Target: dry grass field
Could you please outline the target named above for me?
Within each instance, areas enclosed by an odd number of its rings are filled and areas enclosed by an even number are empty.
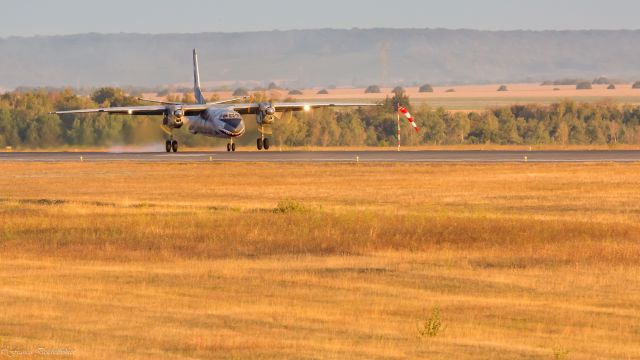
[[[640,359],[640,164],[249,164],[152,164],[124,163],[0,163],[0,357],[33,358],[55,353],[55,357],[156,359],[161,358],[297,358],[562,359]]]
[[[621,103],[640,104],[640,89],[631,89],[631,84],[617,84],[615,90],[607,90],[607,85],[594,85],[592,90],[576,90],[575,85],[543,86],[539,84],[522,83],[520,84],[507,84],[508,91],[498,92],[498,87],[502,84],[434,86],[434,93],[418,93],[418,87],[407,87],[406,91],[412,102],[417,105],[425,103],[435,107],[441,106],[450,111],[476,111],[491,107],[533,103],[540,104],[550,104],[566,99],[571,99],[582,102],[591,102],[614,101]],[[364,94],[364,88],[340,88],[329,89],[327,95],[317,95],[318,89],[302,89],[302,95],[288,95],[288,91],[278,90],[266,91],[269,96],[276,99],[292,98],[298,101],[361,101],[370,102],[383,99],[387,96],[391,96],[392,88],[381,88],[381,94]],[[207,92],[206,96],[216,95],[222,99],[233,98],[232,91]],[[145,97],[159,99],[155,94],[146,94]],[[446,92],[453,88],[455,92]]]

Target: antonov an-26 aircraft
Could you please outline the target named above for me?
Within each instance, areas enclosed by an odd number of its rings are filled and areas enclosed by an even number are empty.
[[[194,81],[194,93],[197,104],[189,104],[173,102],[151,101],[160,104],[148,106],[116,107],[53,112],[57,114],[106,113],[111,114],[146,115],[163,115],[162,129],[166,132],[169,138],[166,142],[166,152],[178,152],[178,142],[173,137],[173,130],[178,129],[187,124],[190,133],[228,139],[227,151],[235,151],[234,138],[242,136],[245,132],[245,126],[242,115],[254,113],[261,135],[257,140],[257,150],[268,150],[270,145],[269,139],[265,135],[272,134],[271,125],[277,117],[277,113],[289,111],[308,111],[315,108],[345,106],[352,107],[376,105],[368,103],[237,103],[230,103],[245,98],[239,98],[207,103],[201,91],[196,48],[193,53]]]

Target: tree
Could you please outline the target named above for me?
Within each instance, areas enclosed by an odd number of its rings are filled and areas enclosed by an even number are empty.
[[[293,89],[288,92],[288,95],[303,95],[302,91],[301,91],[297,89]]]
[[[493,112],[486,112],[479,115],[474,125],[472,125],[472,129],[469,135],[473,137],[480,143],[498,143],[498,132],[499,126],[498,121]]]
[[[91,99],[97,104],[105,107],[112,106],[116,107],[125,106],[131,106],[138,105],[138,101],[135,97],[127,96],[121,88],[104,87],[97,90],[91,95]]]
[[[392,94],[393,92],[395,98],[399,98],[403,97],[405,93],[405,89],[404,88],[400,86],[396,86],[392,91]]]
[[[470,130],[470,122],[468,117],[465,113],[461,112],[456,112],[451,116],[447,116],[446,124],[447,142],[454,144],[461,144],[465,142],[465,139]]]
[[[325,89],[322,89],[318,91],[317,94],[320,95],[326,95],[330,93]]]
[[[578,82],[580,83],[576,84],[576,90],[591,90],[592,88],[592,84],[589,82]]]
[[[432,86],[429,84],[422,84],[424,85],[420,86],[419,91],[421,93],[430,93],[434,91]]]
[[[346,146],[364,146],[367,135],[362,122],[355,113],[348,112],[346,113],[339,113],[337,116],[337,122],[340,128],[340,137],[337,145]]]
[[[508,90],[508,89],[506,85],[502,85],[496,90],[499,92],[509,91]]]
[[[640,81],[637,81],[633,83],[632,88],[633,89],[640,89]]]
[[[560,123],[556,132],[556,142],[562,145],[566,145],[568,143],[569,139],[569,128],[565,122],[560,122]]]
[[[365,94],[372,93],[381,93],[380,87],[377,85],[369,85],[365,90]]]
[[[499,110],[497,114],[499,127],[498,132],[497,139],[500,144],[519,144],[523,141],[518,132],[516,120],[512,112],[508,108],[504,108]]]

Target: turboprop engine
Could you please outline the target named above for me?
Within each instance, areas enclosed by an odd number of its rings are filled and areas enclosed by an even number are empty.
[[[163,121],[163,125],[164,125],[170,128],[177,129],[181,128],[184,123],[183,120],[184,116],[184,112],[180,106],[170,105],[165,110]]]
[[[260,103],[258,111],[256,113],[256,122],[260,125],[268,125],[273,123],[275,119],[276,110],[271,104],[267,103]]]

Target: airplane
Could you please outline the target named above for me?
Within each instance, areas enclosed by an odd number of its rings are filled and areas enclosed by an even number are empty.
[[[237,149],[233,140],[243,135],[246,130],[242,115],[252,114],[256,116],[256,121],[259,127],[260,135],[256,143],[258,150],[268,150],[270,146],[268,135],[272,134],[271,126],[278,117],[277,113],[296,111],[309,111],[316,108],[329,107],[355,107],[374,106],[378,104],[366,103],[307,103],[291,102],[273,103],[269,102],[251,103],[230,103],[247,98],[237,98],[207,103],[201,91],[197,53],[197,49],[193,49],[194,93],[197,104],[191,104],[140,99],[139,100],[157,103],[157,105],[101,108],[51,112],[54,114],[75,114],[98,113],[133,115],[163,115],[161,128],[168,136],[165,145],[166,152],[178,152],[178,141],[174,139],[173,131],[187,124],[189,133],[228,139],[227,151],[233,152]]]

